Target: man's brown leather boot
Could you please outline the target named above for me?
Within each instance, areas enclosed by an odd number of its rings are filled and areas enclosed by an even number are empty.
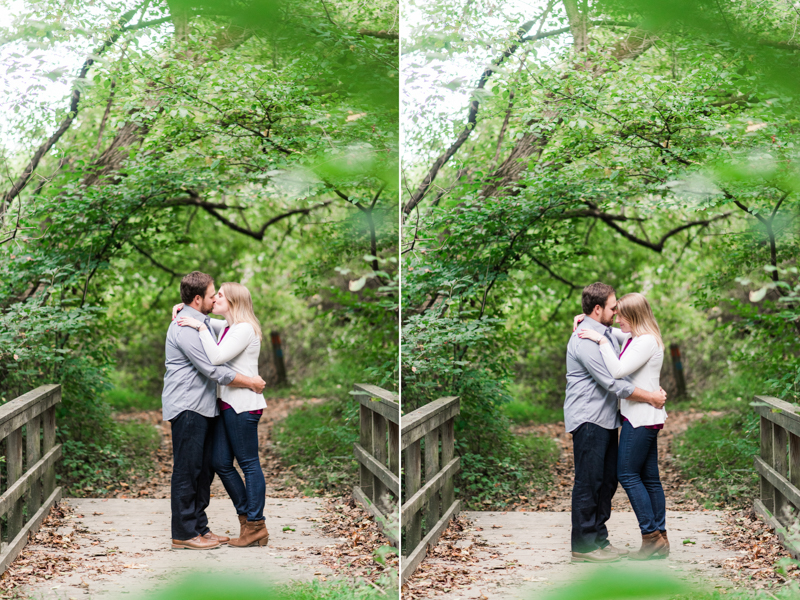
[[[646,560],[666,558],[667,548],[667,544],[658,530],[649,534],[642,535],[642,545],[639,551],[631,554],[627,557],[632,560]]]
[[[229,542],[230,538],[227,536],[215,534],[211,531],[210,531],[205,534],[202,537],[208,540],[216,541],[222,544],[226,544]]]
[[[206,550],[216,548],[220,546],[219,542],[215,540],[211,540],[199,535],[189,540],[180,540],[172,539],[172,549]]]
[[[269,535],[263,519],[259,521],[246,521],[243,533],[239,538],[234,539],[229,542],[229,546],[242,548],[257,544],[260,546],[267,546]]]

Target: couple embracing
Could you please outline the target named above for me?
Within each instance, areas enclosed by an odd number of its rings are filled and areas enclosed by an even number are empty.
[[[670,550],[665,521],[665,498],[659,475],[657,439],[667,417],[664,407],[666,395],[659,383],[664,347],[657,322],[645,297],[637,293],[628,294],[618,299],[612,287],[602,283],[595,283],[584,288],[582,295],[582,314],[576,317],[574,330],[567,347],[567,384],[564,411],[566,431],[573,435],[575,477],[572,498],[572,562],[614,562],[625,556],[634,560],[666,558]],[[635,554],[613,546],[609,541],[606,523],[611,513],[611,503],[619,482],[626,491],[637,519],[642,537],[642,546]],[[620,328],[612,327],[615,315]]]
[[[166,371],[162,396],[163,418],[171,423],[174,462],[171,483],[171,513],[172,549],[210,550],[224,544],[234,547],[265,546],[269,538],[263,513],[265,502],[265,479],[259,462],[257,426],[266,404],[262,394],[266,382],[258,375],[258,360],[262,335],[259,322],[254,313],[251,296],[246,287],[237,283],[223,283],[217,293],[212,276],[196,271],[185,276],[180,283],[181,304],[175,305],[166,340]],[[240,526],[239,536],[233,539],[211,532],[205,510],[210,502],[210,489],[215,473],[219,475],[236,511]],[[234,457],[245,476],[244,482],[234,466]],[[222,316],[224,320],[208,318],[210,312]]]

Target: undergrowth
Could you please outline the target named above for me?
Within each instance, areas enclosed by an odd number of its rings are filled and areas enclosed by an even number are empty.
[[[355,481],[357,466],[353,453],[353,444],[359,440],[358,404],[354,398],[347,393],[319,404],[303,406],[293,411],[273,428],[273,438],[278,452],[286,465],[294,466],[294,472],[297,478],[296,485],[306,495],[331,493],[342,494],[350,491]]]

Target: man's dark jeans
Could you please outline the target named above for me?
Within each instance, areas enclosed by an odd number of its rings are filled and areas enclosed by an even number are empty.
[[[606,429],[592,423],[583,423],[572,433],[573,439],[575,474],[572,498],[572,533],[571,544],[573,552],[587,553],[608,545],[608,531],[605,524],[611,513],[611,502],[617,488],[617,464],[618,438],[617,429]]]
[[[205,511],[210,501],[210,489],[214,474],[212,467],[212,443],[217,418],[203,416],[193,411],[185,410],[171,420],[174,465],[171,481],[172,538],[176,540],[188,540],[208,532],[208,521]]]
[[[264,476],[260,463],[258,451],[258,425],[261,415],[251,413],[247,411],[237,414],[232,407],[221,412],[215,434],[213,460],[213,468],[219,476],[234,505],[238,515],[246,515],[248,521],[257,521],[264,520],[265,493],[266,489]],[[233,465],[234,456],[245,477],[245,483]]]
[[[636,516],[643,535],[666,530],[665,519],[665,496],[659,475],[657,442],[659,430],[648,429],[643,426],[634,428],[629,421],[624,421],[619,441],[618,474],[619,481],[627,493]]]

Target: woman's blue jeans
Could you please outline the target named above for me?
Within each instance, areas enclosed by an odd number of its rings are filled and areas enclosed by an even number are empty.
[[[666,530],[665,519],[665,495],[659,478],[657,439],[659,430],[649,429],[643,426],[634,428],[629,421],[623,421],[619,443],[617,470],[617,478],[629,497],[643,535]]]
[[[264,520],[265,493],[266,491],[265,480],[259,459],[257,429],[261,415],[245,412],[237,414],[233,408],[221,410],[220,421],[215,431],[212,465],[222,482],[234,505],[238,515],[246,515],[248,521]],[[233,463],[234,457],[245,476],[245,481],[243,482]]]

